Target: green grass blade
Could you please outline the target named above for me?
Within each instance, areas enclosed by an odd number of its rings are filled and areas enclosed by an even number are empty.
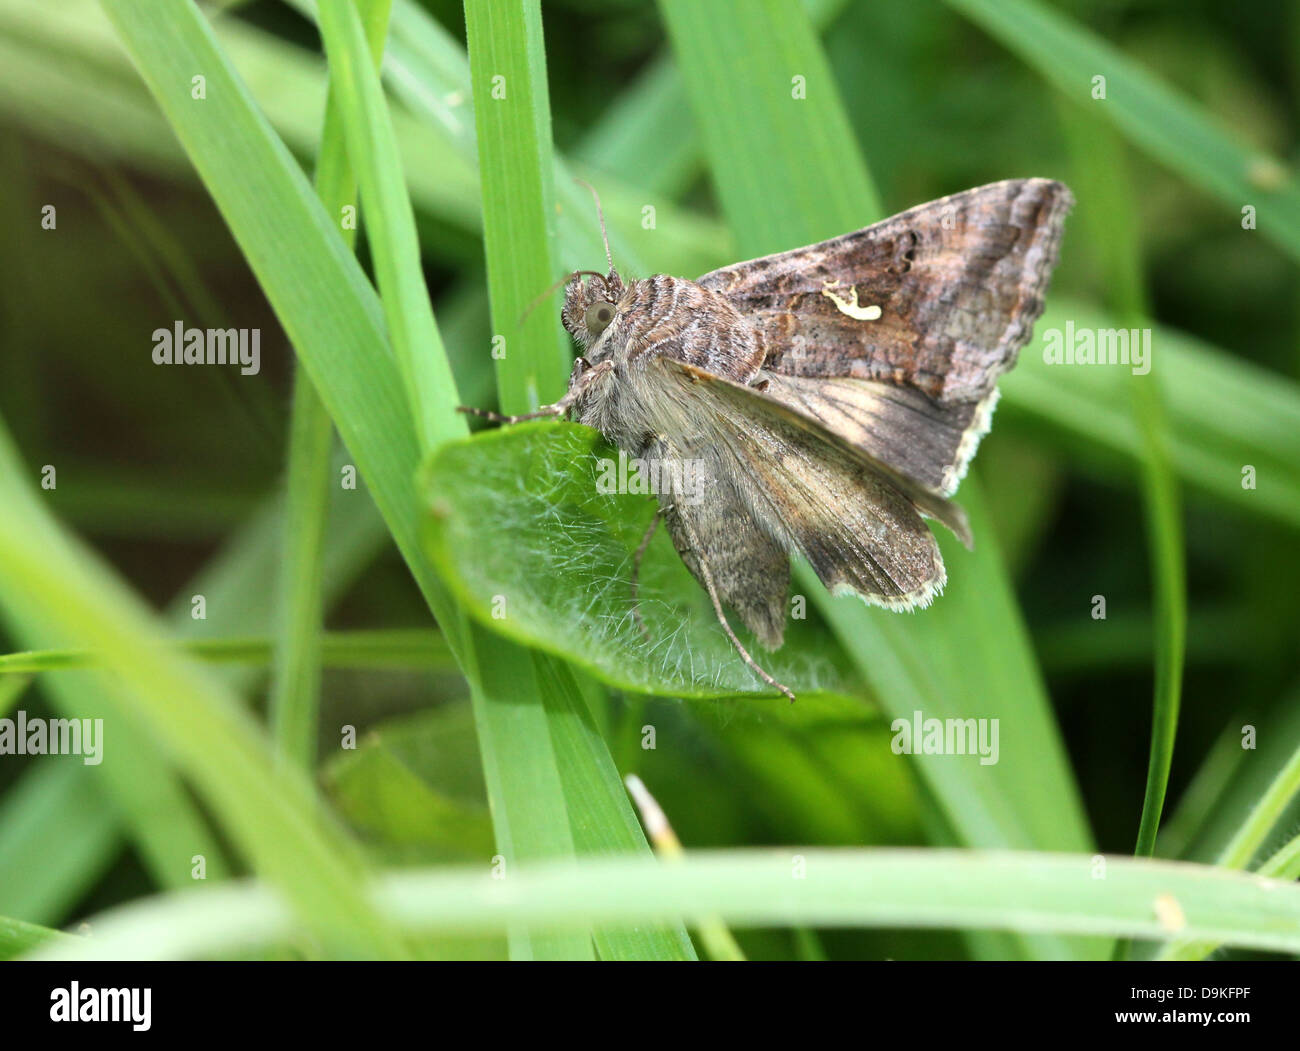
[[[1295,259],[1300,259],[1300,185],[1276,159],[1250,150],[1219,129],[1210,118],[1123,53],[1065,17],[1032,0],[947,0],[948,4],[988,32],[1074,102],[1095,107],[1098,113],[1113,121],[1127,138],[1178,174],[1213,194],[1237,217],[1244,203],[1257,206],[1259,231]],[[1105,77],[1106,98],[1093,101],[1091,92],[1095,76]]]
[[[474,653],[486,656],[471,669],[471,689],[480,749],[498,850],[504,866],[504,879],[513,880],[514,870],[540,858],[571,859],[576,855],[573,835],[533,654],[529,650],[506,644],[477,625],[465,625]],[[516,925],[507,932],[511,959],[593,959],[590,933],[541,933]]]
[[[1266,517],[1293,527],[1300,527],[1300,384],[1164,325],[1152,328],[1153,368],[1159,370],[1166,411],[1169,455],[1180,483],[1248,514]],[[1044,425],[1036,430],[1074,456],[1082,453],[1099,464],[1121,465],[1127,475],[1142,456],[1143,441],[1132,406],[1129,372],[1114,368],[1064,368],[1043,362],[1041,333],[1073,324],[1077,329],[1111,330],[1121,328],[1121,320],[1112,312],[1078,300],[1053,297],[1035,329],[1040,334],[1023,352],[1018,365],[1000,381],[1004,395],[998,411],[1029,417]],[[1251,464],[1267,482],[1249,490],[1242,487],[1242,465]]]
[[[17,781],[9,785],[0,804],[0,913],[40,923],[60,923],[73,903],[90,890],[109,867],[120,843],[119,815],[86,766],[67,762],[31,766]]]
[[[877,192],[855,146],[846,157],[844,145],[853,143],[853,133],[810,20],[793,0],[765,0],[723,12],[685,0],[661,0],[660,7],[712,169],[714,188],[744,256],[752,257],[826,239],[865,225],[882,214]]]
[[[1155,656],[1153,723],[1147,781],[1135,854],[1153,857],[1171,767],[1180,705],[1187,627],[1186,569],[1179,494],[1166,449],[1164,412],[1157,386],[1143,382],[1135,389],[1135,407],[1145,439],[1142,486],[1154,594]]]
[[[1180,496],[1168,453],[1166,413],[1160,385],[1164,362],[1152,362],[1150,375],[1130,377],[1132,407],[1141,439],[1139,469],[1153,590],[1154,670],[1152,727],[1147,774],[1134,854],[1140,857],[1154,856],[1167,789],[1178,725],[1187,625],[1186,577]],[[1107,293],[1122,328],[1146,329],[1149,311],[1142,278],[1141,251],[1136,234],[1138,226],[1123,148],[1114,132],[1095,115],[1062,109],[1072,160],[1075,193],[1084,201],[1080,225],[1089,236],[1101,271],[1111,275]],[[1132,945],[1121,941],[1115,948],[1116,959],[1128,956]]]
[[[322,619],[322,564],[330,480],[333,427],[328,411],[304,369],[296,372],[289,438],[288,469],[283,567],[279,580],[281,623],[269,703],[272,731],[283,753],[307,769],[314,768],[320,679],[319,656]],[[316,189],[328,214],[340,217],[340,234],[350,247],[355,241],[356,223],[342,222],[348,208],[355,207],[355,182],[348,162],[336,92],[330,91],[328,98],[315,179]],[[391,3],[387,0],[375,0],[363,6],[362,19],[373,62],[381,59]]]
[[[0,915],[0,960],[11,960],[35,949],[39,946],[50,944],[71,937],[61,932],[13,918],[9,916]]]
[[[68,536],[21,481],[24,472],[5,435],[0,437],[0,602],[9,615],[40,627],[48,638],[81,642],[102,650],[108,659],[107,674],[92,672],[105,695],[158,736],[215,811],[255,868],[288,896],[306,923],[334,952],[400,956],[402,946],[359,894],[360,870],[347,840],[320,812],[305,776],[293,769],[277,769],[264,739],[231,692],[195,667],[164,653],[157,627],[143,605],[102,563]],[[191,865],[192,843],[174,843],[172,865]],[[123,719],[106,719],[105,734],[120,741]],[[124,766],[121,759],[106,753],[104,765]],[[105,751],[118,746],[105,739]]]
[[[1096,879],[1094,856],[1028,852],[929,850],[836,850],[799,846],[780,849],[691,853],[675,866],[631,857],[542,866],[519,873],[503,895],[484,872],[441,868],[387,876],[375,887],[374,898],[384,913],[408,929],[433,933],[494,932],[522,922],[575,928],[603,922],[651,921],[700,912],[716,913],[735,928],[768,926],[965,928],[1105,937],[1169,938],[1172,927],[1195,937],[1210,935],[1228,944],[1294,954],[1300,951],[1300,886],[1209,866],[1120,857],[1108,858],[1106,879]],[[148,900],[93,919],[95,938],[47,947],[34,954],[41,958],[130,958],[224,953],[287,936],[292,917],[260,887],[246,885]],[[801,858],[805,878],[791,878]]]
[[[320,677],[319,657],[322,616],[321,577],[328,492],[331,476],[332,421],[304,369],[296,374],[290,425],[284,547],[284,557],[278,584],[281,612],[268,708],[272,734],[283,754],[305,769],[312,769],[315,760]]]
[[[483,0],[465,6],[492,322],[505,354],[496,359],[500,403],[505,412],[526,412],[557,398],[565,391],[572,355],[552,301],[520,320],[534,300],[554,283],[556,272],[555,172],[540,4]],[[564,824],[552,831],[549,853],[516,852],[520,862],[556,851],[649,851],[623,796],[621,783],[604,743],[581,715],[584,705],[570,669],[549,657],[532,655],[532,673],[521,678],[536,685],[536,691],[485,690],[474,697],[481,731],[494,737],[483,745],[484,760],[494,755],[505,767],[487,778],[506,794],[494,814],[510,809],[514,845],[519,848],[519,812],[526,806],[536,810],[534,823]],[[680,958],[691,951],[684,931],[595,931],[596,945],[605,958]],[[570,944],[566,951],[589,957],[590,943]],[[510,651],[499,639],[493,643],[499,656]],[[544,734],[551,748],[538,747]],[[525,951],[516,938],[511,949]]]
[[[441,632],[424,629],[372,629],[355,631],[324,633],[321,637],[320,661],[329,668],[426,669],[455,674],[457,667]],[[268,667],[273,661],[276,640],[270,637],[240,636],[173,641],[169,647],[201,662],[218,665],[243,665],[252,668]],[[0,676],[23,676],[34,673],[103,666],[106,660],[102,654],[82,649],[34,651],[0,655]]]
[[[500,403],[503,413],[524,413],[557,399],[565,389],[572,356],[552,300],[520,322],[530,304],[556,281],[555,242],[554,166],[540,6],[538,2],[513,3],[502,0],[477,0],[464,5],[483,205],[483,220]],[[496,340],[505,341],[498,355]]]
[[[573,835],[577,854],[587,856],[648,855],[645,835],[625,793],[611,794],[609,784],[619,782],[619,775],[608,749],[579,690],[570,666],[552,657],[534,653],[534,663],[545,704],[565,796],[573,818]],[[695,960],[693,943],[681,923],[627,927],[601,926],[592,935],[602,960]]]
[[[344,3],[327,0],[319,5],[320,25],[332,68],[339,78],[339,96],[352,159],[358,174],[385,311],[417,418],[424,422],[424,451],[443,437],[427,414],[435,405],[434,393],[441,388],[443,401],[455,391],[449,376],[434,380],[426,367],[420,379],[413,355],[431,344],[445,371],[446,363],[424,292],[415,228],[377,76],[357,56],[363,48],[359,25]],[[462,653],[471,663],[471,695],[484,716],[479,720],[480,744],[502,852],[510,865],[523,858],[573,856],[572,839],[540,701],[526,681],[506,683],[497,673],[529,660],[524,651],[512,651],[488,635],[466,635]],[[591,958],[589,937],[531,935],[520,931],[511,941],[512,955],[548,958]]]
[[[525,308],[554,281],[553,163],[540,9],[537,3],[514,5],[493,1],[466,5],[465,11],[484,222],[484,235],[499,396],[505,412],[526,412],[558,397],[564,388],[568,357],[551,310],[536,310],[524,320]],[[482,688],[472,692],[487,782],[498,829],[498,846],[510,865],[522,864],[539,857],[574,857],[574,834],[546,708],[547,685],[538,680],[538,657],[475,629],[475,635],[494,654],[489,666],[480,665]],[[511,958],[551,957],[589,959],[594,955],[589,935],[568,938],[515,929],[510,939]],[[500,675],[502,658],[515,670],[510,687]]]
[[[194,9],[181,5],[160,15],[154,6],[135,0],[106,0],[105,4],[141,72],[209,190],[313,380],[411,571],[440,623],[458,623],[451,601],[419,550],[413,483],[420,455],[409,403],[385,337],[382,305],[295,162],[256,109],[248,93],[216,47],[210,30]],[[455,414],[456,393],[450,383],[434,392],[436,404],[424,407],[446,438],[466,433],[463,420]],[[207,69],[207,99],[197,106],[190,96],[190,79],[195,69]]]
[[[321,33],[329,64],[349,153],[361,190],[378,287],[384,302],[389,335],[424,451],[452,432],[440,415],[455,392],[455,385],[433,316],[421,269],[419,244],[400,157],[378,75],[373,71],[364,31],[354,6],[346,0],[322,0],[319,6]]]

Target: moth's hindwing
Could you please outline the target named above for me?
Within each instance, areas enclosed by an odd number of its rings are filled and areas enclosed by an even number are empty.
[[[790,572],[788,552],[754,522],[748,507],[725,474],[718,473],[719,458],[709,456],[695,458],[700,467],[701,499],[693,500],[677,494],[662,500],[665,526],[684,564],[704,587],[700,558],[708,565],[711,578],[721,600],[730,606],[769,651],[782,646]],[[654,456],[675,460],[682,454],[660,441]]]
[[[923,491],[781,403],[749,387],[713,375],[681,361],[660,357],[650,366],[660,381],[665,405],[678,416],[698,422],[690,444],[679,455],[708,457],[719,479],[735,480],[734,493],[745,503],[729,518],[719,515],[716,521],[734,530],[756,528],[786,550],[800,550],[832,593],[853,593],[874,604],[898,610],[927,605],[947,580],[939,547],[917,508],[941,517],[968,540],[969,532],[959,508]],[[719,547],[727,547],[727,537],[719,535]]]
[[[948,496],[955,488],[990,420],[997,378],[1013,365],[1042,310],[1046,287],[1056,260],[1071,195],[1063,184],[1043,178],[999,182],[928,203],[861,230],[822,243],[722,268],[699,279],[700,286],[722,293],[761,333],[766,347],[765,376],[791,378],[796,382],[771,381],[770,392],[932,491]],[[842,381],[819,387],[817,380]]]
[[[820,423],[829,431],[936,494],[946,497],[954,494],[982,437],[987,432],[999,394],[995,387],[981,402],[937,403],[914,388],[877,381],[851,378],[818,378],[762,373],[765,393]]]

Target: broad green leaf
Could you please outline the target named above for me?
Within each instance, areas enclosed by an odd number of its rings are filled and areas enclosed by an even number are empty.
[[[643,635],[636,623],[630,585],[633,558],[655,509],[654,500],[644,495],[602,493],[605,480],[616,482],[619,457],[593,430],[578,425],[541,422],[516,425],[443,447],[430,462],[425,481],[429,552],[468,609],[493,631],[564,657],[611,685],[630,690],[699,699],[746,695],[789,710],[789,717],[803,719],[865,712],[861,704],[844,696],[846,673],[831,657],[814,655],[808,621],[790,620],[785,647],[771,655],[762,652],[747,633],[736,630],[768,671],[800,694],[793,708],[751,673],[723,634],[705,593],[690,576],[662,528],[648,547],[640,578],[639,607],[649,635]]]

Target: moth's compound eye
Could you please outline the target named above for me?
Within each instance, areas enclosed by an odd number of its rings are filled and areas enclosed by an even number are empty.
[[[587,308],[585,315],[585,324],[587,329],[592,336],[598,336],[606,329],[613,319],[615,311],[612,304],[604,301],[597,301]]]

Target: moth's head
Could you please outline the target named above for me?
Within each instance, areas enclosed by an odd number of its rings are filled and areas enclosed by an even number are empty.
[[[584,350],[596,342],[615,317],[618,302],[624,294],[625,286],[616,269],[611,266],[609,272],[604,275],[594,271],[576,271],[566,285],[562,321],[565,327]]]
[[[567,280],[562,317],[564,326],[585,351],[593,345],[615,319],[618,303],[625,291],[624,284],[614,265],[599,196],[595,189],[581,179],[574,181],[587,188],[593,196],[609,270],[603,275],[595,271],[575,271]]]

